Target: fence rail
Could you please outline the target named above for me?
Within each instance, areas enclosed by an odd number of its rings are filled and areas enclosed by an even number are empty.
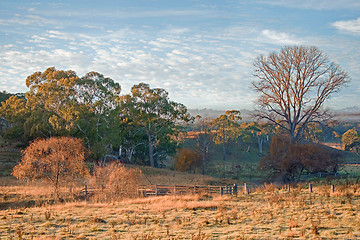
[[[193,194],[204,194],[215,195],[213,194],[228,195],[237,194],[242,192],[245,194],[249,194],[251,189],[247,185],[245,182],[243,186],[239,186],[236,184],[225,186],[214,186],[192,185],[171,185],[173,186],[165,185],[144,185],[137,188],[139,196],[147,197],[150,196],[180,195]],[[93,195],[100,190],[95,188],[89,187],[86,185],[79,191],[79,195],[87,199]],[[292,188],[291,184],[283,185],[283,189],[285,187],[288,192],[291,192]],[[310,193],[313,193],[313,183],[308,183],[308,189]],[[330,193],[335,193],[335,185],[331,184],[329,190]]]
[[[171,186],[165,185],[153,185],[141,186],[137,189],[140,196],[155,196],[174,195],[197,194],[218,194],[222,195],[231,194],[237,194],[238,186],[235,184],[230,186],[201,186],[195,185],[191,186],[181,185],[175,185]]]

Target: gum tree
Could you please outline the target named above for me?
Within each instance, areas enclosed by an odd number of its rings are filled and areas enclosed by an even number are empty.
[[[180,129],[180,123],[190,121],[191,117],[184,105],[170,100],[166,91],[160,88],[150,88],[149,84],[141,83],[132,87],[131,94],[128,94],[121,97],[120,107],[119,111],[121,119],[129,124],[132,124],[138,127],[145,133],[147,140],[149,161],[151,166],[154,167],[157,165],[156,158],[161,158],[162,152],[175,152],[176,145],[172,144],[172,136],[177,134]]]

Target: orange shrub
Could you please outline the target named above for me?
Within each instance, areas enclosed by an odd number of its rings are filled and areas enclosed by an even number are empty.
[[[81,140],[76,138],[66,137],[54,137],[47,139],[38,139],[31,143],[22,153],[23,155],[20,163],[14,167],[12,175],[19,179],[40,179],[49,182],[53,187],[58,197],[59,197],[58,189],[61,184],[72,179],[87,175],[89,171],[84,161],[85,159],[84,155],[85,150]]]

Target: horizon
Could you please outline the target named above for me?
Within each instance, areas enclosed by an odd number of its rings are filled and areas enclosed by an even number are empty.
[[[340,2],[333,0],[319,2],[311,0],[295,1],[271,0],[241,1],[170,1],[104,1],[100,3],[96,1],[78,1],[74,2],[67,0],[60,3],[53,1],[37,1],[17,2],[5,0],[0,2],[0,89],[11,93],[26,92],[25,78],[35,72],[43,71],[52,66],[59,70],[74,70],[80,77],[91,71],[96,71],[120,83],[124,94],[128,93],[133,85],[142,82],[148,83],[153,88],[161,87],[167,91],[171,100],[182,103],[190,109],[253,109],[257,94],[250,89],[251,82],[257,80],[252,76],[254,59],[261,54],[265,56],[274,51],[278,52],[283,46],[294,45],[316,46],[329,56],[329,60],[338,64],[349,73],[351,80],[347,87],[335,94],[324,105],[333,109],[357,107],[360,100],[360,2],[355,0],[347,0]]]

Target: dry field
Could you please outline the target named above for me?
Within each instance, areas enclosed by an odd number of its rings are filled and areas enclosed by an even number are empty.
[[[307,189],[293,188],[290,193],[283,189],[276,189],[270,184],[248,194],[239,194],[235,196],[219,196],[197,195],[156,197],[131,199],[108,203],[97,203],[90,201],[53,204],[46,204],[36,207],[0,210],[0,239],[145,239],[314,239],[360,239],[360,185],[349,185],[337,188],[335,193],[330,193],[330,186],[324,186],[314,187],[314,192],[310,193]],[[3,199],[18,191],[21,186],[16,187],[4,187],[0,189]],[[40,198],[39,192],[29,188],[21,189],[29,196]]]

